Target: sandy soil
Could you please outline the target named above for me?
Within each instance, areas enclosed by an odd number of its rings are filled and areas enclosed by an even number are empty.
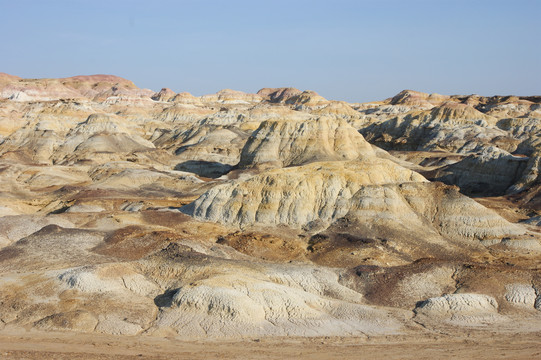
[[[257,338],[237,340],[193,340],[137,336],[133,337],[87,334],[59,333],[31,333],[0,334],[0,359],[317,359],[440,359],[444,358],[463,359],[541,359],[541,333],[515,334],[485,334],[479,337],[474,334],[450,335],[399,336],[368,338]]]

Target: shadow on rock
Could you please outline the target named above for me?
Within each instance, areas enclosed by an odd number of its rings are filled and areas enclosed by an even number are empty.
[[[177,164],[175,167],[175,170],[180,171],[191,172],[203,177],[212,178],[217,178],[229,172],[233,167],[230,165],[217,162],[203,161],[194,160],[190,160],[185,162]]]
[[[154,302],[156,306],[161,307],[169,307],[172,305],[172,301],[175,294],[177,293],[178,289],[170,289],[159,295],[154,298]]]

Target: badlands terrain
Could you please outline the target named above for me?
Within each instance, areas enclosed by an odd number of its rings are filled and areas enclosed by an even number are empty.
[[[156,92],[136,87],[131,81],[111,75],[78,76],[59,79],[23,79],[0,72],[0,357],[82,358],[159,357],[186,351],[193,358],[203,358],[210,348],[228,358],[265,349],[268,356],[323,358],[335,354],[355,358],[361,350],[399,359],[426,350],[426,359],[451,354],[456,356],[502,358],[512,353],[517,358],[540,357],[541,317],[541,96],[438,95],[407,90],[387,99],[364,104],[327,100],[313,91],[290,88],[263,88],[255,94],[229,90],[199,97],[166,89]]]

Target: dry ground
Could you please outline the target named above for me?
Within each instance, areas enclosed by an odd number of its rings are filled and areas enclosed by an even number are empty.
[[[369,338],[268,338],[248,338],[240,340],[195,340],[147,337],[126,337],[90,334],[28,332],[24,333],[0,334],[0,359],[202,359],[395,359],[504,359],[541,359],[541,333],[517,334],[505,334],[465,332],[461,334],[445,335],[393,336]]]

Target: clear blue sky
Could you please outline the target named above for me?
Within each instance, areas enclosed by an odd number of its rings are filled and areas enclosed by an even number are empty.
[[[462,1],[426,0],[376,1],[261,0],[109,1],[0,0],[0,27],[1,39],[0,71],[24,77],[57,77],[101,73],[118,75],[134,81],[138,86],[158,90],[165,87],[198,95],[213,93],[225,87],[254,93],[262,87],[292,86],[301,89],[311,89],[330,99],[353,101],[370,101],[389,97],[404,89],[451,94],[509,94],[526,95],[541,94],[541,1],[512,0]]]

